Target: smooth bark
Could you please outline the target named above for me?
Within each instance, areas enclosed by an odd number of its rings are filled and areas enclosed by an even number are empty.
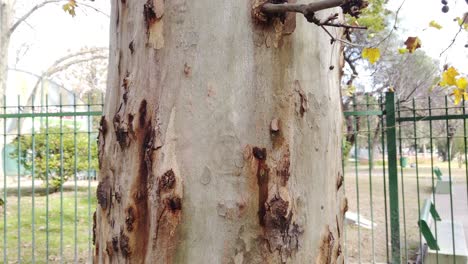
[[[98,204],[95,227],[95,263],[344,263],[341,248],[343,232],[342,220],[347,205],[343,195],[341,167],[341,115],[338,70],[329,70],[329,66],[338,64],[339,46],[331,44],[325,32],[301,18],[288,17],[283,25],[280,19],[273,19],[265,24],[257,24],[251,14],[254,4],[247,1],[176,0],[172,1],[112,1],[109,76],[105,107],[99,138],[100,181],[97,192]],[[321,19],[336,9],[317,14]]]

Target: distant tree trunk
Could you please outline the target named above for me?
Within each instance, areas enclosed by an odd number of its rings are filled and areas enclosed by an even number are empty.
[[[109,79],[99,141],[100,175],[97,193],[98,203],[95,227],[95,263],[343,263],[342,244],[344,213],[348,204],[343,196],[340,147],[342,123],[339,87],[339,70],[329,70],[330,63],[336,67],[339,47],[330,45],[330,40],[322,30],[298,16],[296,26],[292,15],[282,24],[278,18],[266,25],[256,25],[251,17],[252,6],[249,1],[173,0],[123,1],[112,1]],[[338,9],[323,11],[322,19]]]
[[[13,0],[0,0],[0,102],[5,105],[4,98],[6,89],[8,69],[8,49],[10,41],[10,27],[12,23],[13,11]],[[3,152],[4,144],[3,140],[0,140],[0,180],[3,180],[4,175],[3,162]],[[4,125],[3,119],[0,119],[0,125],[1,133],[3,133]]]
[[[3,100],[3,95],[5,94],[7,77],[8,61],[8,49],[10,41],[10,29],[12,24],[13,12],[13,0],[0,0],[0,94]]]

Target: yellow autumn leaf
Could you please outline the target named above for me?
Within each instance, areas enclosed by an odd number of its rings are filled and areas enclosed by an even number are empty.
[[[468,23],[467,19],[463,20],[462,18],[458,17],[457,16],[456,20],[459,26],[461,26],[466,30],[468,30]]]
[[[454,101],[455,105],[458,105],[461,101],[463,98],[466,102],[468,99],[468,93],[464,91],[466,90],[456,88],[453,93],[454,97]]]
[[[430,20],[429,26],[440,30],[442,27],[442,26],[433,20],[431,22]]]
[[[464,77],[462,77],[456,80],[456,85],[458,89],[466,90],[468,83],[467,79]]]
[[[75,12],[75,7],[77,7],[77,5],[76,0],[69,0],[67,3],[62,6],[63,10],[68,13],[73,17],[76,15]]]
[[[455,77],[459,75],[459,74],[455,68],[453,67],[451,67],[442,73],[442,80],[440,84],[442,86],[449,86],[456,85],[456,81]]]
[[[364,48],[362,51],[362,58],[366,59],[372,64],[379,60],[380,56],[380,50],[377,48]]]
[[[406,48],[399,48],[398,50],[399,54],[404,54],[408,52],[408,49]]]
[[[356,90],[356,87],[352,85],[349,85],[346,90],[346,95],[348,96],[352,96]]]

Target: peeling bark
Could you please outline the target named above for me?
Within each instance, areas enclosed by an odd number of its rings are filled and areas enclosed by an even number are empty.
[[[305,21],[286,16],[278,16],[261,23],[252,19],[252,4],[240,1],[146,0],[142,2],[112,1],[111,41],[108,88],[99,137],[100,182],[97,193],[99,206],[96,215],[96,263],[313,263],[318,257],[323,243],[326,259],[339,258],[343,213],[346,206],[337,177],[340,173],[341,119],[339,90],[338,73],[319,66],[338,60],[337,51],[330,47],[327,36],[312,29]],[[333,235],[333,246],[323,238],[322,229],[325,225]]]

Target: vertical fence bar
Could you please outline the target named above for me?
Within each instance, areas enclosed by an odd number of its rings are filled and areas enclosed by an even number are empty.
[[[432,98],[428,97],[428,105],[429,123],[430,143],[431,163],[431,172],[432,192],[432,197],[435,207],[437,207],[435,191],[434,167],[433,146],[432,122],[431,116],[432,117],[431,103],[431,99]],[[437,225],[437,221],[433,221],[435,230],[435,236],[436,242],[438,238]],[[439,252],[436,248],[436,263],[438,264],[439,262],[439,257],[438,252]]]
[[[345,155],[345,145],[347,142],[346,140],[342,140],[342,147],[341,145],[342,152],[341,150],[342,156],[342,166],[343,184],[343,190],[346,190],[345,185],[346,187],[346,183],[345,176],[346,176],[345,171],[345,159],[347,158]],[[347,263],[348,263],[348,254],[347,235],[347,229],[344,224],[343,226],[344,240],[344,262]]]
[[[452,137],[449,125],[448,119],[447,118],[445,119],[446,123],[446,128],[447,148],[448,166],[449,176],[449,180],[450,202],[451,220],[452,236],[453,256],[453,260],[455,264],[456,262],[456,258],[455,260],[456,253],[455,244],[454,223],[453,199],[452,186],[451,162],[451,156],[450,137]],[[446,95],[445,97],[445,113],[447,117],[448,115],[448,99]]]
[[[370,118],[368,114],[366,117],[367,128],[368,132],[367,135],[368,145],[368,149],[369,171],[368,169],[369,177],[369,189],[371,217],[371,223],[374,223],[373,204],[373,191],[372,180],[373,158],[373,143],[371,143],[371,139]],[[375,246],[374,233],[374,229],[372,226],[371,230],[372,252],[372,263],[375,263]],[[370,95],[366,94],[366,110],[369,111],[369,96]]]
[[[465,174],[466,182],[466,186],[467,204],[468,202],[468,165],[467,146],[467,131],[466,122],[466,118],[463,118],[464,145],[465,165]],[[462,109],[464,117],[466,114],[466,102],[464,98],[463,99],[463,109]]]
[[[87,164],[88,190],[88,198],[87,196],[88,204],[88,259],[89,263],[92,263],[91,241],[92,237],[91,220],[91,181],[90,177],[91,161],[91,130],[92,120],[90,115],[91,109],[91,105],[90,94],[88,94],[88,103],[87,107],[88,113],[87,118],[87,137],[88,143],[87,147],[88,151],[87,160]]]
[[[406,214],[406,205],[405,192],[404,175],[403,164],[402,160],[403,156],[402,147],[401,123],[398,119],[398,126],[399,127],[398,132],[399,154],[400,152],[400,166],[401,184],[400,182],[402,193],[402,203],[403,223],[404,241],[405,249],[405,261],[408,262],[408,250],[407,235]],[[399,99],[397,99],[397,110],[398,118],[399,120],[400,118],[401,111],[400,110],[401,104]]]
[[[360,212],[359,191],[359,185],[358,168],[359,164],[358,145],[358,133],[357,129],[358,125],[357,117],[355,115],[354,120],[354,127],[353,131],[355,142],[354,141],[355,162],[355,175],[356,187],[357,209],[357,222],[360,223]],[[360,264],[361,262],[361,231],[359,223],[358,225],[358,260]],[[357,96],[353,95],[353,110],[356,111],[357,104],[356,101],[356,97]]]
[[[412,104],[413,111],[412,109],[413,119],[413,127],[414,141],[415,155],[416,171],[417,191],[418,215],[418,219],[421,219],[421,215],[420,210],[421,206],[420,201],[420,195],[419,174],[418,153],[417,128],[416,125],[416,107],[415,100],[413,97]],[[420,251],[420,255],[423,262],[424,262],[423,250],[423,246],[421,230],[419,227],[419,235]]]
[[[397,160],[396,141],[396,126],[394,92],[387,92],[386,95],[385,109],[386,115],[386,131],[387,137],[388,165],[389,187],[390,209],[391,235],[392,255],[392,263],[396,264],[400,264],[401,261],[400,244],[399,209],[399,205],[398,198],[399,200],[398,187]]]
[[[32,263],[35,263],[35,158],[36,154],[35,143],[35,120],[34,115],[32,115],[32,125],[31,129],[32,137],[32,165],[31,169],[32,181],[32,196],[31,200],[32,204],[31,215],[32,221],[31,225],[32,231]],[[33,94],[32,97],[32,109],[31,109],[33,114],[35,113],[35,98]]]
[[[21,121],[19,116],[18,115],[17,122],[17,145],[18,149],[17,156],[18,154],[17,167],[17,195],[17,206],[18,210],[17,223],[18,228],[17,233],[18,233],[17,244],[18,262],[21,263],[21,208],[21,202],[20,204],[21,198],[21,169],[20,165],[21,155],[21,146],[20,142],[21,142],[20,138],[21,130]],[[20,95],[18,95],[17,107],[18,114],[20,114],[21,110]]]
[[[8,233],[7,224],[7,205],[8,207],[7,194],[8,191],[7,186],[7,182],[6,159],[6,143],[7,133],[6,124],[7,120],[5,116],[3,119],[3,157],[2,155],[3,163],[3,175],[4,179],[3,187],[4,185],[3,192],[3,203],[4,201],[3,208],[3,232],[4,230],[3,237],[3,259],[4,263],[8,263],[7,250],[7,231]],[[6,101],[6,97],[7,96],[3,95],[3,114],[7,113],[6,108],[7,110]]]
[[[63,183],[64,185],[63,176],[64,178],[63,172],[64,174],[63,165],[63,158],[64,154],[63,145],[63,117],[64,116],[60,115],[60,123],[59,127],[60,141],[60,263],[63,263]],[[63,107],[62,94],[60,94],[59,100],[60,106],[59,104],[59,109],[60,113],[63,113]]]
[[[384,199],[385,217],[385,231],[386,253],[386,263],[390,262],[389,252],[388,229],[388,218],[387,197],[386,175],[386,171],[385,152],[386,151],[385,144],[385,137],[384,120],[383,115],[379,116],[379,117],[381,124],[381,133],[382,155],[382,160],[383,188]],[[379,101],[381,111],[383,112],[384,110],[384,104],[383,99],[384,98],[380,97],[380,103]]]
[[[46,261],[47,264],[49,261],[49,190],[49,178],[50,174],[49,167],[49,157],[50,153],[49,144],[49,115],[48,117],[49,109],[49,98],[47,93],[46,96],[46,115],[47,113],[45,120],[45,130],[46,136],[45,134],[46,142],[46,156],[45,154],[46,168],[45,176],[46,182]]]
[[[78,207],[77,200],[78,202],[77,193],[77,158],[78,154],[77,143],[77,119],[76,112],[77,108],[76,103],[76,94],[73,94],[73,103],[74,115],[73,119],[74,135],[73,133],[74,139],[73,138],[74,146],[74,262],[77,263],[78,252],[77,245],[77,228],[78,214],[77,216]]]

